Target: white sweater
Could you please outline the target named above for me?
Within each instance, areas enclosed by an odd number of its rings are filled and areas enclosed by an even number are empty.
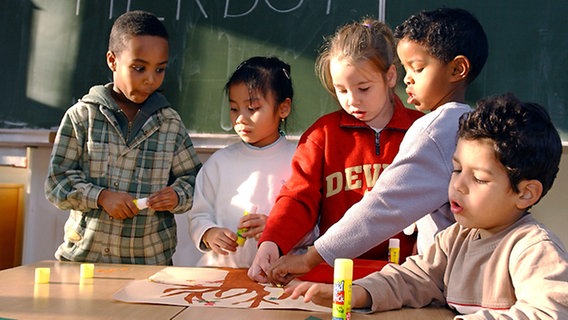
[[[257,212],[268,215],[282,186],[291,174],[290,164],[296,145],[282,137],[276,143],[264,148],[255,148],[243,142],[236,143],[216,152],[207,160],[197,176],[196,180],[193,206],[189,213],[189,231],[190,237],[200,251],[205,253],[198,262],[197,266],[212,266],[249,268],[254,258],[257,250],[257,241],[251,238],[247,239],[243,247],[238,247],[236,252],[223,256],[206,249],[202,243],[203,234],[212,227],[225,227],[235,232],[246,207],[249,203],[256,204],[258,208]]]

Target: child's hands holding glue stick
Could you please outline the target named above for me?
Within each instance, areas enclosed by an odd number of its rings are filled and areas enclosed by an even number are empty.
[[[239,222],[237,236],[240,232],[240,235],[244,238],[252,238],[259,239],[265,227],[267,217],[265,214],[257,213],[257,206],[251,203],[245,210],[245,214],[241,218]],[[243,244],[245,242],[241,240]]]
[[[230,252],[235,252],[238,246],[243,246],[247,237],[259,237],[266,223],[266,215],[256,213],[257,207],[256,205],[250,204],[245,208],[244,213],[239,222],[238,229],[236,233],[224,227],[212,227],[205,232],[202,237],[202,242],[205,247],[221,255],[226,255]]]
[[[170,211],[174,209],[178,205],[179,199],[177,194],[175,190],[171,187],[166,187],[152,194],[148,198],[148,204],[153,210],[158,211]]]
[[[122,192],[117,192],[111,191],[104,189],[100,194],[97,200],[97,204],[100,206],[108,213],[109,219],[113,220],[114,219],[121,220],[134,217],[139,211],[133,202],[133,198],[130,194]]]
[[[166,187],[150,195],[149,197],[136,199],[133,201],[140,211],[149,207],[156,211],[168,211],[172,210],[178,205],[179,199],[175,190],[171,187]]]
[[[222,255],[226,255],[230,252],[235,252],[237,249],[237,236],[234,232],[227,228],[219,227],[212,227],[205,232],[202,237],[202,241],[206,248],[211,250],[217,253]]]

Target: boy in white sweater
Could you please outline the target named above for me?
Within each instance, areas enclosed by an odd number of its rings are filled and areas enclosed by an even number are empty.
[[[457,223],[438,234],[434,244],[421,255],[411,257],[401,265],[390,264],[380,271],[354,282],[352,308],[369,308],[374,312],[407,307],[419,308],[434,302],[445,303],[460,313],[455,319],[568,319],[568,254],[561,242],[551,231],[534,219],[528,210],[544,196],[552,185],[557,173],[562,151],[560,138],[545,109],[535,103],[522,103],[510,93],[478,102],[476,110],[461,117],[457,146],[453,158],[453,170],[448,191],[452,211]],[[304,295],[304,300],[331,306],[332,285],[302,283],[294,288],[288,288],[294,298]]]

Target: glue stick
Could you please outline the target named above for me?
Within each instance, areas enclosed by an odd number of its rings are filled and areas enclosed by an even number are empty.
[[[390,263],[399,264],[400,244],[400,240],[396,238],[391,238],[393,239],[389,239],[388,258],[388,262]]]
[[[95,265],[91,263],[82,263],[80,266],[80,278],[83,279],[93,278],[94,276],[94,271]]]
[[[237,241],[236,241],[239,246],[243,246],[246,240],[246,239],[247,238],[243,237],[243,233],[247,232],[249,228],[241,228],[237,230]],[[258,207],[254,204],[248,204],[246,208],[245,209],[243,216],[245,216],[249,214],[250,213],[256,213]]]
[[[140,210],[148,208],[147,199],[148,198],[141,198],[139,199],[134,199],[133,201],[134,203],[138,208]]]
[[[50,268],[45,267],[41,267],[39,268],[35,268],[35,277],[34,282],[40,284],[45,284],[50,282]]]
[[[350,319],[351,307],[352,280],[353,274],[353,261],[350,259],[337,258],[334,262],[333,298],[332,309],[332,320],[343,320]]]

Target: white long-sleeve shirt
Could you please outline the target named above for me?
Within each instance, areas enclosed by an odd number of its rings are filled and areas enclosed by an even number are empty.
[[[262,148],[256,148],[242,142],[231,145],[214,153],[205,163],[196,179],[193,207],[189,212],[189,229],[190,237],[200,251],[204,253],[196,265],[201,266],[237,267],[242,268],[250,267],[257,251],[257,240],[248,238],[243,247],[238,247],[237,252],[221,255],[205,248],[202,242],[202,237],[207,230],[213,227],[225,227],[235,232],[242,216],[249,202],[258,206],[257,212],[268,215],[282,186],[289,177],[291,172],[291,160],[297,145],[282,137],[272,145]]]

